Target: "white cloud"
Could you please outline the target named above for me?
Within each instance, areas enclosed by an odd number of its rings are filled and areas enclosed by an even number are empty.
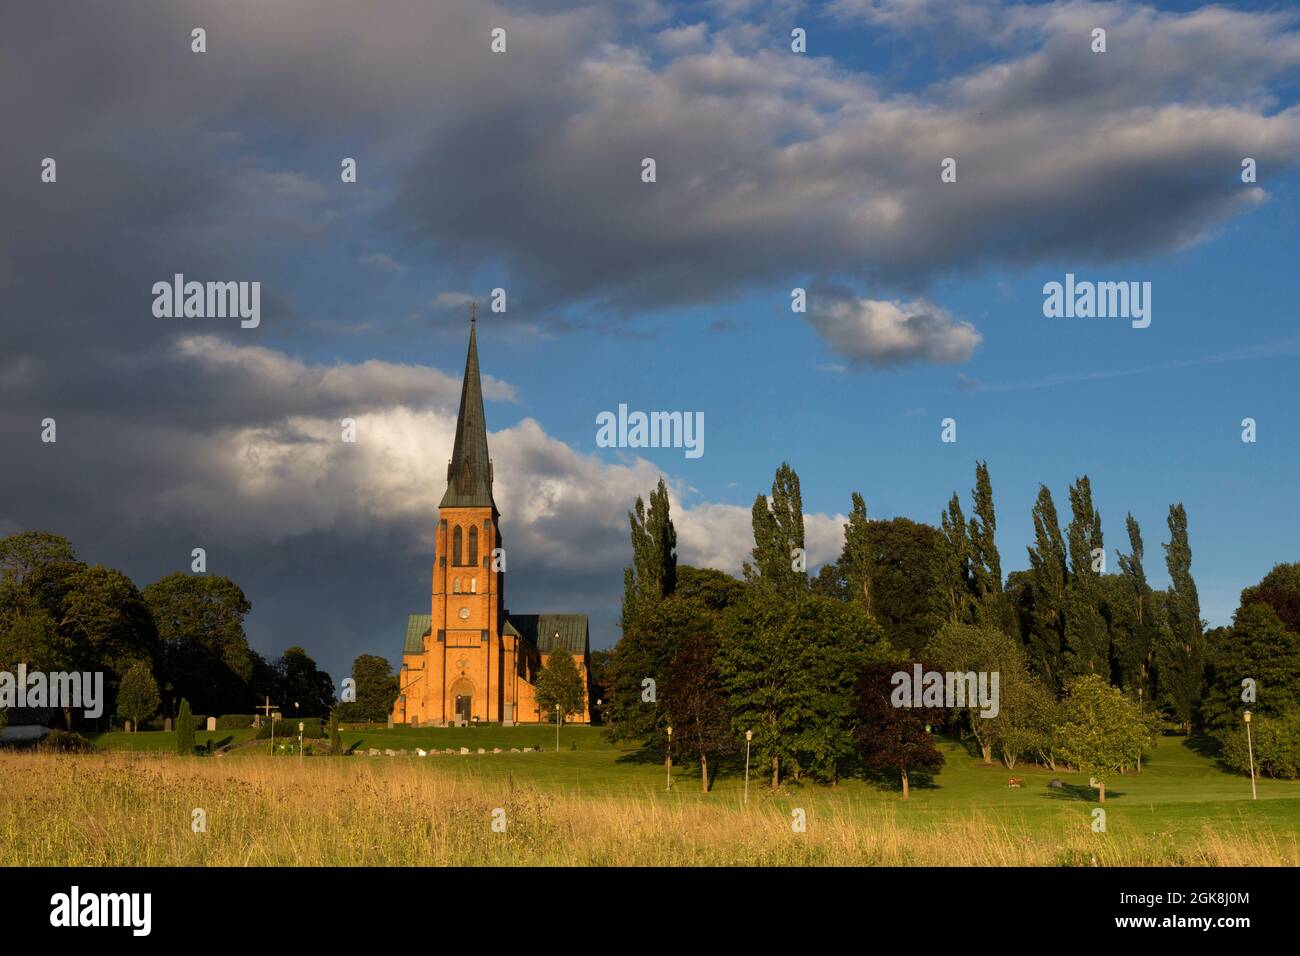
[[[954,319],[942,308],[924,301],[904,302],[855,298],[839,294],[814,292],[808,321],[834,352],[854,362],[880,367],[923,361],[939,364],[953,364],[967,361],[983,337],[970,323]]]

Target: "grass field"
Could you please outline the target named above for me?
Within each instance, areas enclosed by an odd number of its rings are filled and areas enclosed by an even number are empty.
[[[916,786],[905,804],[897,791],[851,779],[834,788],[793,784],[773,793],[756,773],[746,807],[740,775],[723,775],[709,794],[701,794],[696,765],[676,765],[670,792],[663,764],[608,743],[591,727],[564,728],[557,754],[553,727],[350,731],[344,742],[382,749],[550,746],[542,752],[418,757],[269,758],[258,741],[220,758],[177,758],[171,733],[105,734],[94,739],[105,752],[79,756],[0,752],[6,799],[0,802],[0,865],[247,865],[643,864],[1166,865],[1191,864],[1300,865],[1300,782],[1259,781],[1259,801],[1251,802],[1249,779],[1225,773],[1179,738],[1164,738],[1142,774],[1114,779],[1108,788],[1106,833],[1091,831],[1095,799],[1081,776],[1018,766],[1024,789],[1008,789],[1006,768],[982,764],[953,742],[942,743],[947,762],[929,786]],[[191,832],[192,810],[206,812],[206,833]],[[806,814],[806,832],[791,830],[796,808]],[[494,810],[504,811],[505,832],[491,829]],[[1068,784],[1064,793],[1046,787],[1054,775]],[[252,732],[214,733],[218,739]]]

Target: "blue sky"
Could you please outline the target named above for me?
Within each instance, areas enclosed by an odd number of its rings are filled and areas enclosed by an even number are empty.
[[[587,611],[595,647],[612,645],[627,546],[625,510],[663,473],[672,487],[683,560],[737,569],[749,550],[748,508],[783,460],[801,475],[813,565],[833,555],[851,491],[862,491],[872,516],[934,521],[954,489],[967,501],[977,458],[991,466],[1004,571],[1023,568],[1037,484],[1047,483],[1065,514],[1068,483],[1090,475],[1112,567],[1128,510],[1141,521],[1154,581],[1161,584],[1168,504],[1186,504],[1204,617],[1227,624],[1242,588],[1294,554],[1300,450],[1293,411],[1300,339],[1295,323],[1300,23],[1284,6],[892,0],[799,3],[425,4],[385,0],[358,11],[347,4],[141,4],[113,15],[81,9],[76,31],[56,29],[57,7],[18,11],[0,44],[5,114],[13,117],[0,194],[13,224],[4,246],[0,432],[14,464],[1,479],[0,533],[37,526],[69,535],[86,558],[126,569],[141,585],[183,565],[198,544],[250,594],[252,641],[268,654],[300,642],[337,674],[360,652],[396,657],[406,614],[426,607],[434,510],[443,490],[471,300],[507,289],[506,315],[480,307],[479,338],[515,611]],[[148,288],[178,271],[190,278],[262,281],[261,327],[151,317]],[[1153,321],[1044,318],[1042,285],[1065,277],[1151,282]],[[705,413],[705,451],[596,448],[596,414],[619,407]],[[33,420],[60,418],[58,450],[33,444]],[[14,91],[52,61],[63,65],[27,101]],[[361,423],[358,445],[340,446],[336,422],[349,414]],[[59,157],[59,183],[43,184],[33,171],[46,155]],[[790,313],[793,286],[810,289],[808,314]],[[1258,159],[1259,183],[1240,182],[1243,156]],[[958,182],[939,183],[939,161],[957,158]],[[189,51],[190,28],[208,29],[208,52]],[[493,26],[508,29],[507,53],[487,49]],[[343,156],[358,159],[358,183],[339,181]],[[658,183],[638,179],[643,156],[657,158]],[[792,27],[808,31],[808,53],[789,51]],[[958,420],[957,443],[939,442],[942,418]],[[1107,29],[1107,53],[1088,49],[1093,26]],[[1246,416],[1258,421],[1258,443],[1239,439]]]

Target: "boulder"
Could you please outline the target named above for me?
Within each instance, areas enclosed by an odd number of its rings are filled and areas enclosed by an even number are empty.
[[[1054,779],[1048,783],[1049,788],[1058,789],[1064,789],[1065,785],[1060,779]]]

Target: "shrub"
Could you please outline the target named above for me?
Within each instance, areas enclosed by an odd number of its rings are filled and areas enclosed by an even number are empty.
[[[1255,715],[1251,723],[1251,736],[1253,744],[1255,771],[1262,776],[1283,779],[1295,779],[1300,777],[1300,709],[1294,709],[1279,717]],[[1250,765],[1246,730],[1243,723],[1238,722],[1235,726],[1221,733],[1219,738],[1222,745],[1222,760],[1231,768],[1241,773],[1249,773]]]
[[[38,751],[64,753],[87,753],[92,752],[96,749],[86,738],[76,732],[68,732],[56,729],[52,731],[37,744]]]
[[[254,722],[254,716],[250,714],[227,714],[219,717],[217,721],[216,730],[230,730],[247,729],[252,727]]]
[[[176,745],[178,754],[188,756],[193,755],[195,747],[195,722],[188,700],[183,698],[180,707],[176,723],[176,732],[177,736]]]
[[[283,718],[275,721],[275,738],[297,737],[298,733],[297,726],[299,722],[304,724],[303,737],[312,739],[323,738],[327,735],[319,718],[302,718],[298,720],[290,718]],[[271,721],[264,720],[257,734],[257,739],[267,739],[271,737],[272,731]]]

